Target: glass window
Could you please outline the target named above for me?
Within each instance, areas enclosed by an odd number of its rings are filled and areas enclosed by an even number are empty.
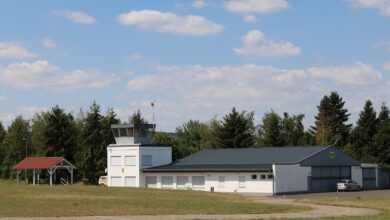
[[[119,176],[111,176],[111,186],[122,186],[122,178]]]
[[[245,184],[246,180],[245,176],[239,176],[239,188],[245,188]]]
[[[205,185],[205,177],[203,176],[193,176],[192,179],[192,183],[193,187],[204,187]]]
[[[273,174],[268,174],[267,177],[267,179],[273,179]]]
[[[172,187],[173,185],[173,176],[163,176],[162,175],[161,180],[162,187]]]
[[[221,188],[223,188],[225,184],[225,176],[219,176],[218,179],[218,186]]]
[[[257,176],[258,175],[254,174],[252,175],[251,176],[252,181],[253,180],[257,180]]]
[[[121,128],[120,127],[119,132],[120,137],[125,137],[130,136],[128,134],[128,130],[125,128]]]
[[[184,187],[188,184],[186,183],[189,183],[189,177],[187,176],[177,176],[177,187]]]
[[[136,166],[137,161],[136,160],[136,156],[125,156],[125,165],[128,166]]]
[[[265,180],[266,179],[266,175],[265,174],[261,174],[260,177],[261,180]]]
[[[153,162],[152,164],[152,155],[142,155],[142,166],[144,167],[148,166],[152,166]]]
[[[112,129],[112,130],[114,137],[119,137],[119,129],[115,128]]]
[[[145,183],[147,184],[145,184],[147,188],[153,188],[157,187],[157,177],[155,176],[146,176],[145,179]]]
[[[125,186],[130,187],[135,187],[136,185],[136,177],[134,176],[126,176],[125,179]]]
[[[110,161],[111,166],[119,166],[123,165],[120,163],[122,162],[121,160],[121,156],[111,156]]]

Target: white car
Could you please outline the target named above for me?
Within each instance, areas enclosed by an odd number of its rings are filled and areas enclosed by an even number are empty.
[[[354,181],[346,179],[347,180],[343,180],[337,183],[337,191],[356,191],[361,190],[361,188],[359,184]]]
[[[100,176],[98,181],[98,185],[100,185],[107,186],[108,182],[107,184],[107,176]]]

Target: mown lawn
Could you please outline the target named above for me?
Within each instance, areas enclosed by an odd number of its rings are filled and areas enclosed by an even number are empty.
[[[370,196],[369,191],[367,196],[346,197],[323,197],[307,199],[299,199],[299,201],[310,203],[322,204],[329,205],[343,206],[354,207],[360,207],[369,208],[380,209],[384,211],[381,215],[376,216],[362,217],[351,217],[333,218],[329,218],[317,219],[320,220],[390,220],[390,198],[388,193],[386,193],[382,196]],[[295,220],[301,220],[300,218]]]
[[[211,214],[266,213],[300,211],[307,208],[284,205],[275,205],[256,203],[239,195],[189,191],[160,190],[144,189],[114,188],[108,188],[96,186],[75,185],[71,186],[56,186],[51,188],[47,186],[35,186],[5,182],[0,182],[0,217],[18,217],[71,216],[92,216],[147,215],[182,214]]]

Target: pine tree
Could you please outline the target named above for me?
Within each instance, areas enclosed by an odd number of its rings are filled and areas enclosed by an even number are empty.
[[[120,123],[120,120],[118,119],[116,114],[113,109],[108,109],[107,114],[103,117],[102,122],[102,127],[103,143],[103,147],[101,152],[98,152],[99,156],[98,157],[102,159],[98,162],[101,163],[101,166],[107,167],[107,151],[105,147],[106,147],[111,144],[115,143],[115,140],[111,130],[111,125]]]
[[[102,121],[103,117],[100,113],[100,106],[94,102],[86,116],[84,125],[82,133],[83,145],[83,168],[82,166],[84,176],[88,181],[90,183],[96,184],[98,180],[99,175],[103,175],[106,165],[104,162],[105,158],[101,158],[104,153],[102,152],[106,150],[106,146],[104,146],[103,133],[103,128]]]
[[[377,132],[378,128],[378,124],[377,115],[374,109],[372,102],[369,100],[367,100],[362,111],[360,113],[359,118],[357,122],[357,126],[354,129],[351,136],[351,142],[354,155],[356,158],[365,161],[373,161],[377,153],[373,141],[374,136]]]
[[[262,122],[258,131],[258,136],[257,145],[260,146],[282,146],[285,144],[282,135],[282,129],[283,127],[282,120],[278,114],[272,111],[270,112],[265,114],[262,120]]]
[[[2,170],[4,169],[2,165],[5,157],[6,151],[4,147],[4,146],[3,142],[6,135],[6,130],[4,128],[2,123],[0,121],[0,176],[1,178]]]
[[[374,147],[375,145],[378,152],[379,153],[377,155],[373,155],[375,156],[375,160],[371,162],[374,162],[382,165],[386,165],[390,164],[390,120],[386,120],[379,129],[377,133],[374,137]]]
[[[254,146],[255,142],[255,137],[254,132],[255,132],[253,120],[254,115],[253,112],[249,113],[245,112],[238,112],[234,107],[231,112],[224,116],[222,120],[218,124],[214,132],[215,132],[216,143],[216,147],[221,148],[241,148],[250,147]]]
[[[381,110],[379,114],[378,115],[378,126],[382,126],[384,124],[388,121],[390,120],[390,111],[388,107],[387,107],[385,103],[382,103],[381,108]]]
[[[47,112],[41,112],[43,113],[35,114],[32,120],[32,133],[31,140],[32,144],[33,154],[37,156],[43,156],[47,155],[48,151],[47,140],[45,133],[47,130],[47,125],[48,117],[49,113]]]
[[[349,135],[352,125],[347,123],[349,119],[350,114],[346,108],[344,108],[345,103],[342,98],[336,92],[332,92],[329,96],[324,96],[321,101],[318,107],[318,113],[316,117],[315,126],[311,128],[315,134],[317,144],[322,145],[333,145],[342,146],[346,145],[348,141]]]
[[[68,161],[74,162],[74,154],[76,143],[76,132],[74,120],[73,116],[69,113],[68,115],[65,111],[58,106],[54,106],[47,114],[47,119],[45,132],[44,132],[46,140],[46,145],[48,148],[46,154],[48,156],[61,156],[65,157]]]
[[[14,119],[9,127],[3,143],[5,148],[6,153],[2,164],[3,166],[3,171],[2,176],[6,178],[10,177],[12,167],[27,156],[30,156],[31,150],[29,149],[30,143],[30,129],[29,122],[25,120],[20,116],[19,116]]]
[[[290,116],[289,114],[285,112],[282,121],[282,137],[284,144],[284,145],[293,146],[303,145],[304,143],[304,136],[305,134],[303,122],[304,115],[303,114]]]

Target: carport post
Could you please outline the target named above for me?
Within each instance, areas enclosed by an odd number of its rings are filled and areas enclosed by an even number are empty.
[[[33,169],[33,184],[35,187],[35,182],[36,176],[35,169]]]
[[[39,186],[40,180],[40,169],[38,169],[37,179],[37,183]]]
[[[51,187],[52,185],[52,180],[53,170],[52,169],[48,169],[49,177],[49,181]]]
[[[71,184],[73,184],[73,168],[70,169],[71,180]]]

